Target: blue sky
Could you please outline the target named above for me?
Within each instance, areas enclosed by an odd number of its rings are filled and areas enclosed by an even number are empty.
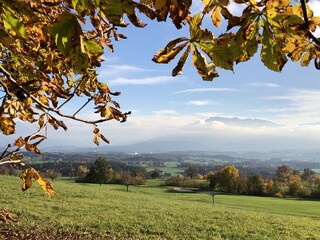
[[[149,24],[143,29],[139,29],[132,26],[123,29],[119,28],[119,32],[124,34],[129,38],[114,43],[115,53],[106,52],[104,56],[106,60],[99,71],[99,79],[107,83],[112,91],[121,91],[122,95],[114,99],[120,103],[122,111],[133,111],[126,124],[113,121],[102,124],[100,129],[113,145],[118,145],[136,142],[169,135],[198,134],[210,135],[217,132],[234,136],[238,134],[250,134],[260,136],[267,134],[308,137],[320,141],[320,125],[314,124],[320,122],[320,71],[316,70],[312,64],[308,67],[300,67],[299,63],[288,62],[281,73],[273,72],[264,67],[259,58],[259,53],[254,59],[236,66],[234,72],[218,69],[220,77],[211,82],[203,82],[193,66],[189,58],[184,68],[183,75],[173,78],[171,72],[177,62],[176,59],[169,65],[157,64],[151,61],[153,55],[169,41],[180,36],[188,36],[188,28],[177,31],[169,19],[167,23],[147,22]],[[63,132],[50,132],[48,144],[62,144],[92,146],[92,127],[67,121],[69,128],[67,137]],[[272,121],[283,126],[277,129],[271,129],[267,128],[253,129],[226,126],[222,123],[215,123],[206,126],[205,119],[215,116],[249,118],[257,118]],[[320,16],[320,1],[312,0],[311,5],[316,14]],[[85,117],[92,116],[89,109],[82,113]],[[200,6],[193,6],[194,12]],[[220,34],[213,28],[215,35]],[[68,104],[69,109],[75,107]]]

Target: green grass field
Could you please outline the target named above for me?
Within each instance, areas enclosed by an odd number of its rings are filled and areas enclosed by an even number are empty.
[[[178,168],[179,162],[171,161],[173,162],[165,162],[165,166],[163,167],[159,167],[160,170],[166,173],[170,173],[173,177],[174,176],[178,174],[182,173],[186,170],[182,168]],[[147,171],[152,171],[156,168],[152,167],[149,167],[145,166]]]
[[[168,188],[158,186],[162,181],[152,180],[147,186],[129,187],[129,193],[125,192],[125,187],[118,185],[107,185],[79,184],[66,180],[55,181],[53,184],[57,192],[58,196],[52,199],[44,195],[35,181],[32,188],[25,192],[21,192],[21,180],[16,177],[8,177],[0,176],[0,208],[5,208],[20,219],[18,223],[0,223],[0,239],[23,239],[21,236],[31,236],[33,232],[47,232],[49,239],[260,239],[320,239],[320,201],[313,201],[229,195],[217,195],[215,207],[210,196],[204,193],[196,194],[174,193]],[[4,234],[11,230],[17,232],[17,238],[9,238]],[[69,234],[81,232],[81,236],[68,238]],[[30,237],[25,239],[35,239]]]

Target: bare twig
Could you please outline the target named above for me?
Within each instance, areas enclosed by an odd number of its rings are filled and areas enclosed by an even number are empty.
[[[0,165],[9,164],[20,164],[24,162],[21,160],[10,160],[8,161],[2,161],[1,160]]]
[[[103,30],[103,34],[105,34],[113,30],[117,30],[118,29],[114,26],[113,26],[109,28],[104,31]],[[96,38],[100,35],[97,33],[96,35],[89,38],[88,40],[91,40]]]
[[[16,148],[16,149],[12,151],[8,151],[8,150],[11,146],[12,145],[8,145],[7,147],[0,157],[0,165],[4,164],[3,163],[3,162],[8,163],[16,163],[13,161],[3,161],[3,160],[12,155],[18,152],[22,149],[25,148],[25,144],[21,146]],[[27,142],[42,131],[47,126],[48,122],[45,123],[45,124],[34,133],[28,136],[26,142]]]
[[[10,144],[8,145],[7,145],[6,149],[3,151],[0,157],[0,161],[2,159],[4,155],[11,146]]]
[[[74,116],[80,112],[91,100],[92,102],[93,97],[90,97],[85,104],[76,111],[73,115]]]

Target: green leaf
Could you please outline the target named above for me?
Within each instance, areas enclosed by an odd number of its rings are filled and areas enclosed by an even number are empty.
[[[5,30],[1,29],[0,30],[0,41],[5,47],[9,47],[10,44],[14,43],[14,38],[11,37]]]
[[[303,25],[305,23],[303,19],[300,17],[296,15],[289,15],[291,16],[287,16],[287,18],[283,21],[283,25],[286,27],[288,26],[299,25]]]
[[[92,1],[90,0],[72,0],[72,4],[74,8],[80,15],[84,16],[84,15],[88,10],[91,6],[92,5]]]
[[[105,1],[100,0],[100,6],[102,11],[105,15],[109,22],[115,25],[121,26],[125,26],[126,24],[123,19],[123,14],[125,13],[132,24],[136,26],[137,27],[144,27],[147,25],[141,21],[137,16],[135,12],[135,8],[139,5],[135,2],[127,0],[122,1],[116,0],[108,0],[106,5]],[[147,11],[147,15],[151,14]]]
[[[25,28],[23,23],[21,21],[10,14],[8,13],[2,13],[1,16],[3,20],[4,27],[7,32],[15,36],[16,35],[20,38],[28,39],[28,34]]]
[[[205,57],[200,53],[194,44],[192,44],[192,51],[193,49],[192,59],[193,65],[197,68],[198,72],[201,76],[203,80],[208,81],[212,81],[213,79],[214,78],[219,76],[217,72],[216,71],[215,65],[211,62],[207,62]]]
[[[191,41],[204,42],[209,42],[213,40],[213,33],[210,31],[206,29],[202,29],[201,26],[202,18],[200,13],[199,13],[190,18],[188,18],[189,27],[190,27],[189,29]]]
[[[70,53],[70,57],[72,61],[72,64],[73,72],[77,74],[81,74],[85,72],[89,66],[88,61],[89,63],[88,55],[85,53],[81,52],[80,47],[78,46]]]
[[[217,44],[213,44],[197,43],[196,45],[209,56],[214,64],[219,67],[229,70],[233,70],[233,54],[231,50],[232,49],[227,46],[221,46]]]
[[[58,20],[49,30],[50,34],[54,37],[55,41],[56,44],[58,48],[64,55],[68,55],[72,49],[79,45],[80,41],[81,27],[77,19],[74,15],[67,11],[63,12],[65,13],[62,13]]]
[[[236,35],[230,43],[230,48],[233,54],[234,59],[237,63],[247,61],[257,52],[258,46],[258,39],[260,27],[260,19],[257,14],[251,14],[245,21],[241,27],[236,34]]]
[[[188,57],[191,50],[191,46],[189,44],[186,50],[182,55],[178,62],[178,63],[175,68],[174,68],[172,72],[172,76],[174,76],[182,74],[182,70],[185,63]]]
[[[98,45],[94,40],[87,40],[89,41],[85,41],[84,43],[87,50],[88,51],[92,54],[94,55],[98,55],[98,56],[103,54],[104,52],[103,48]]]
[[[273,35],[268,31],[267,27],[264,27],[263,33],[262,36],[262,48],[260,56],[261,56],[261,59],[265,66],[271,70],[276,71],[278,72],[282,70],[283,67],[287,61],[285,54],[279,46],[277,42],[273,39]]]

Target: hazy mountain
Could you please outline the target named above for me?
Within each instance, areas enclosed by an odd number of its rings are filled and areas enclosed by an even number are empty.
[[[286,137],[249,137],[245,136],[242,138],[236,137],[238,138],[230,139],[229,137],[217,136],[199,136],[195,137],[181,136],[167,136],[129,145],[119,146],[112,146],[112,145],[96,148],[96,151],[101,152],[109,151],[132,152],[140,152],[144,153],[151,152],[163,152],[186,151],[264,151],[299,150],[319,149],[318,143],[310,139]]]
[[[207,119],[206,118],[205,122],[221,122],[227,125],[239,126],[244,127],[276,127],[281,126],[273,122],[265,120],[258,119],[254,118],[255,119],[247,118],[244,119],[236,117],[231,118],[223,117],[211,117]]]
[[[96,148],[92,147],[83,147],[68,145],[50,145],[52,146],[47,146],[41,147],[41,151],[46,152],[89,152],[94,150]]]

